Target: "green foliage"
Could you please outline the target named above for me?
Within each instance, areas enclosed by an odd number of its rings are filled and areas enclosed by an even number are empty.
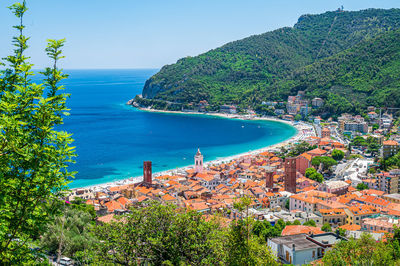
[[[344,152],[340,150],[334,149],[332,152],[331,156],[333,156],[331,157],[337,161],[341,161],[344,157],[345,153]]]
[[[344,112],[359,113],[366,105],[384,106],[399,106],[399,80],[400,66],[399,61],[400,41],[398,29],[400,25],[400,9],[383,10],[378,8],[354,12],[328,12],[318,15],[302,15],[293,28],[287,27],[233,42],[195,57],[187,57],[179,60],[174,64],[165,66],[155,75],[147,81],[142,94],[145,98],[162,100],[177,103],[197,103],[201,100],[206,100],[212,105],[220,105],[224,103],[238,104],[244,107],[250,106],[254,107],[268,100],[283,101],[300,90],[305,90],[307,98],[320,97],[325,100],[325,105],[317,112],[336,115]]]
[[[356,187],[357,189],[357,190],[361,191],[367,189],[369,189],[368,185],[367,185],[363,183],[359,183],[359,185],[358,183]]]
[[[288,211],[290,207],[290,201],[288,200],[287,199],[285,203],[285,207]]]
[[[384,160],[384,165],[385,163],[386,168],[400,168],[400,152]]]
[[[328,232],[332,232],[332,229],[329,223],[325,223],[321,228],[322,231]]]
[[[24,26],[23,21],[24,14],[27,10],[25,2],[12,5],[10,9],[16,16],[20,24],[13,27],[18,30],[18,36],[13,38],[14,54],[9,56],[4,59],[7,64],[1,63],[7,69],[0,71],[0,139],[1,145],[0,176],[0,261],[5,264],[21,264],[32,259],[32,253],[29,248],[29,244],[37,238],[53,215],[58,212],[57,203],[67,188],[68,181],[73,175],[67,168],[74,156],[74,148],[70,146],[72,140],[70,134],[55,130],[56,127],[63,123],[63,117],[67,114],[66,99],[69,95],[61,92],[64,88],[57,84],[68,76],[56,67],[58,60],[62,58],[61,49],[64,44],[64,40],[49,40],[46,51],[53,62],[53,66],[42,73],[45,77],[42,84],[33,84],[30,77],[34,75],[32,69],[33,65],[27,62],[28,57],[24,55],[27,48],[27,42],[29,38],[23,35]]]
[[[293,225],[301,225],[301,224],[299,220],[295,220],[293,223]]]
[[[392,250],[383,242],[377,242],[368,234],[363,234],[359,240],[351,239],[348,241],[342,241],[337,244],[330,250],[326,253],[322,260],[325,265],[392,265],[396,265],[393,256]]]
[[[335,231],[335,233],[343,237],[347,236],[346,235],[346,230],[341,228],[337,228]]]
[[[244,220],[234,221],[231,225],[227,241],[227,259],[224,265],[278,265],[274,257],[270,252],[265,242],[262,238],[255,235],[254,234],[248,235],[248,224],[249,220]]]
[[[66,206],[61,216],[56,216],[47,227],[45,233],[41,236],[40,243],[41,248],[53,254],[58,254],[58,258],[62,256],[75,257],[77,252],[82,252],[95,243],[95,239],[90,232],[90,231],[94,224],[91,213],[86,211],[77,209],[73,206]]]
[[[181,209],[171,205],[164,205],[154,202],[148,206],[132,209],[130,214],[122,216],[120,220],[94,228],[94,232],[98,240],[87,253],[89,260],[83,262],[99,265],[109,264],[126,265],[133,265],[147,263],[154,265],[264,265],[276,264],[275,259],[263,241],[252,232],[252,219],[242,218],[234,222],[227,228],[222,227],[216,218],[206,221],[200,213]],[[247,211],[249,201],[245,199],[235,204],[241,211]]]
[[[305,175],[306,177],[318,182],[321,183],[324,181],[323,175],[321,173],[317,172],[317,170],[313,168],[307,168],[305,172]]]
[[[252,231],[256,236],[260,237],[266,241],[267,241],[268,238],[272,238],[277,237],[281,235],[282,231],[287,225],[291,225],[290,222],[286,222],[286,223],[282,220],[281,219],[276,222],[275,226],[272,226],[268,221],[262,220],[264,221],[258,221],[260,220],[255,221],[253,226]]]
[[[351,160],[352,159],[363,158],[363,156],[359,154],[352,154],[348,156],[348,159]]]
[[[97,264],[115,264],[132,265],[140,262],[160,265],[167,261],[171,262],[174,265],[180,265],[180,263],[201,265],[202,264],[220,264],[224,258],[223,254],[219,254],[227,236],[219,227],[217,223],[203,221],[202,215],[195,212],[187,212],[171,205],[164,206],[157,203],[154,203],[149,206],[136,209],[132,209],[132,212],[122,217],[119,221],[101,226],[97,226],[94,231],[96,236],[100,241],[93,246],[92,255],[92,263]]]
[[[322,164],[324,170],[328,170],[331,166],[338,164],[336,163],[338,162],[331,157],[327,156],[317,156],[313,158],[311,162],[313,166],[318,167]]]
[[[303,225],[307,226],[311,226],[316,227],[316,224],[314,220],[308,220],[310,221],[306,221]]]
[[[316,148],[316,146],[313,146],[308,143],[304,141],[297,143],[291,148],[289,153],[286,155],[289,157],[295,157],[303,153],[311,150]]]
[[[368,144],[367,140],[364,138],[360,136],[356,136],[351,142],[350,145],[353,146],[367,146]]]

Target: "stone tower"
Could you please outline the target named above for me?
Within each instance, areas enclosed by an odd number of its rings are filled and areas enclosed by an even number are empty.
[[[268,188],[272,189],[273,187],[273,180],[274,172],[272,171],[267,171],[266,174],[266,188]]]
[[[150,184],[151,186],[152,182],[152,162],[150,161],[144,161],[143,166],[143,179],[144,183]]]
[[[195,172],[198,173],[202,173],[203,171],[203,156],[200,151],[200,150],[199,148],[194,158],[195,160]]]
[[[285,161],[285,191],[291,192],[292,193],[296,193],[296,158],[286,158]]]

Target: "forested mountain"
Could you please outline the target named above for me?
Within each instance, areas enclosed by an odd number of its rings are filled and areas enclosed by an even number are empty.
[[[203,99],[216,106],[226,102],[244,106],[254,106],[266,100],[285,100],[288,95],[294,94],[299,90],[305,90],[308,97],[318,96],[326,99],[328,103],[325,107],[326,111],[351,111],[367,104],[381,104],[400,105],[393,96],[399,95],[399,83],[398,79],[400,64],[398,56],[400,51],[399,42],[400,9],[370,9],[361,11],[349,12],[338,11],[315,15],[303,15],[293,27],[287,27],[233,42],[195,57],[188,57],[178,60],[176,64],[165,66],[146,82],[142,93],[144,98],[164,100],[181,103],[198,102]],[[343,98],[351,99],[342,103]],[[343,105],[335,107],[338,103]]]

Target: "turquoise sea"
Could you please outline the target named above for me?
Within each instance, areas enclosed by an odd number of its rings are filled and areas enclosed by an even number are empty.
[[[201,149],[206,161],[257,149],[280,142],[293,136],[297,131],[292,127],[279,122],[259,121],[247,121],[226,119],[201,115],[187,115],[143,112],[125,104],[128,100],[141,93],[145,80],[158,70],[65,70],[70,76],[64,83],[67,92],[71,93],[72,97],[68,101],[71,115],[65,118],[65,123],[61,128],[72,133],[78,156],[75,165],[70,167],[78,172],[76,179],[70,184],[71,188],[94,185],[142,175],[142,164],[144,160],[151,160],[153,164],[153,172],[157,172],[193,164],[193,157],[198,147]]]

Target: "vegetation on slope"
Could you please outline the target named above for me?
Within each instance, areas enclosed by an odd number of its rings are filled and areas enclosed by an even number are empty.
[[[386,93],[397,93],[398,89],[396,79],[399,68],[398,60],[398,34],[393,32],[388,35],[383,34],[398,29],[400,25],[400,9],[383,10],[378,8],[354,12],[328,12],[318,15],[302,15],[295,26],[283,28],[230,43],[195,57],[188,57],[178,60],[176,64],[164,66],[161,70],[147,81],[143,90],[143,98],[156,99],[180,103],[198,102],[203,99],[215,106],[225,103],[239,104],[244,107],[257,105],[266,100],[286,100],[287,96],[295,94],[299,90],[306,90],[308,96],[318,96],[329,100],[325,111],[352,111],[358,107],[355,102],[352,107],[346,105],[336,110],[331,106],[342,101],[345,95],[352,93],[360,105],[386,103],[380,97]],[[376,36],[378,44],[370,46]],[[350,67],[363,63],[359,68],[354,69]],[[387,103],[395,105],[399,103],[391,101]]]

